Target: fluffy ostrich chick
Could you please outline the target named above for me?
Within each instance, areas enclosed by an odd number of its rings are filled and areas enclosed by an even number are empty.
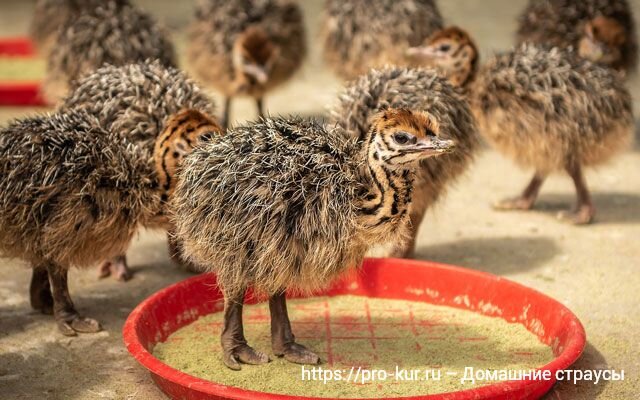
[[[520,196],[498,202],[494,207],[500,210],[528,210],[532,208],[545,178],[552,172],[565,171],[573,179],[577,194],[577,205],[574,213],[562,213],[558,216],[576,224],[586,224],[592,221],[595,211],[583,174],[583,168],[605,163],[627,146],[631,139],[634,126],[631,96],[625,87],[621,76],[611,69],[591,62],[569,49],[524,44],[511,51],[496,55],[482,67],[474,81],[468,87],[470,102],[481,134],[501,152],[511,158],[522,167],[535,169],[534,177]],[[436,67],[446,76],[457,76],[465,72],[460,66],[470,62],[472,55],[469,35],[457,28],[450,28],[433,37],[429,43],[414,52]]]
[[[44,96],[49,102],[55,104],[65,97],[74,86],[75,81],[105,64],[120,66],[147,60],[159,60],[164,66],[176,66],[175,51],[165,32],[148,13],[124,1],[107,1],[91,6],[83,6],[82,12],[75,14],[62,26],[48,55],[46,76],[43,85]]]
[[[371,68],[379,68],[388,64],[397,65],[406,65],[405,50],[409,47],[418,45],[436,31],[443,28],[443,20],[435,0],[378,0],[373,4],[368,0],[325,0],[322,31],[322,39],[324,46],[324,58],[328,65],[343,79],[350,80],[364,74]]]
[[[145,159],[153,166],[153,154],[157,139],[163,131],[169,118],[183,109],[194,109],[206,115],[213,115],[215,105],[198,86],[182,72],[174,68],[165,66],[159,61],[148,61],[124,66],[104,66],[78,81],[75,89],[64,101],[62,109],[82,109],[97,117],[102,128],[117,135],[119,140],[125,140],[139,145]],[[114,258],[103,263],[100,268],[100,277],[112,275],[121,280],[128,280],[132,275],[127,266],[125,254],[121,254]],[[184,264],[180,254],[180,245],[169,234],[170,255],[177,263]],[[211,123],[203,122],[205,126]]]
[[[166,219],[162,197],[167,191],[159,185],[157,177],[173,173],[174,169],[153,171],[140,148],[99,127],[99,123],[92,115],[80,110],[71,110],[51,115],[34,117],[12,123],[0,133],[0,251],[3,256],[23,259],[29,262],[33,269],[30,291],[31,304],[34,309],[53,315],[62,334],[73,336],[80,333],[96,332],[102,329],[97,321],[80,315],[72,302],[67,285],[68,270],[72,267],[85,267],[124,252],[139,226],[161,226]],[[164,159],[166,165],[173,165],[181,159],[199,137],[219,129],[215,124],[205,130],[191,131],[186,129],[191,118],[190,111],[178,115],[168,124],[167,132],[160,137],[157,157]]]
[[[348,85],[339,96],[337,103],[332,107],[330,124],[339,126],[352,137],[365,138],[374,123],[374,116],[380,111],[389,107],[428,111],[437,119],[440,125],[456,143],[456,151],[439,157],[422,160],[416,171],[416,177],[409,214],[410,220],[408,240],[397,241],[393,245],[390,256],[408,258],[414,254],[417,234],[425,214],[437,201],[443,197],[447,190],[467,169],[472,161],[479,142],[472,115],[469,109],[461,106],[464,96],[444,81],[436,78],[434,73],[421,69],[410,69],[395,67],[388,67],[378,70],[373,70]],[[433,95],[434,92],[446,93],[442,98]]]
[[[179,173],[173,204],[178,234],[184,241],[185,252],[206,271],[215,272],[225,297],[224,326],[221,338],[225,364],[232,369],[240,369],[240,363],[261,364],[269,361],[269,357],[249,346],[243,334],[242,311],[245,292],[249,286],[269,296],[273,353],[292,362],[315,364],[320,360],[317,355],[295,341],[287,314],[285,290],[309,292],[326,286],[343,272],[361,264],[365,253],[371,246],[405,236],[415,174],[422,160],[448,153],[454,148],[452,125],[456,123],[456,111],[444,115],[432,114],[428,111],[390,108],[377,114],[367,135],[357,140],[339,127],[327,128],[313,121],[294,118],[276,118],[233,129],[225,136],[198,147],[185,160]],[[430,93],[435,98],[456,103],[460,109],[467,107],[463,100],[449,97],[450,93],[435,84]]]
[[[263,97],[268,91],[288,80],[300,67],[306,54],[305,32],[302,12],[296,3],[290,0],[200,0],[197,6],[195,20],[191,23],[187,56],[194,74],[200,81],[213,87],[223,93],[226,97],[222,122],[224,128],[228,127],[231,98],[237,96],[249,96],[256,99],[259,115],[264,116]]]
[[[636,69],[638,58],[638,46],[633,13],[627,0],[530,0],[528,5],[520,17],[517,38],[520,44],[527,42],[562,47],[574,47],[580,55],[594,62],[628,73]]]
[[[86,11],[108,2],[120,4],[129,4],[129,0],[37,0],[30,25],[29,33],[32,40],[38,50],[41,54],[46,56],[55,42],[57,36],[65,25],[71,20],[77,17]]]

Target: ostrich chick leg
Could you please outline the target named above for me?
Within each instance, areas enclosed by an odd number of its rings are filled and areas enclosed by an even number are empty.
[[[577,225],[582,225],[591,223],[595,215],[595,207],[592,202],[590,194],[583,175],[581,166],[577,163],[573,163],[567,166],[566,170],[573,180],[575,185],[577,196],[577,205],[575,211],[572,213],[562,212],[559,214],[559,218]]]
[[[53,299],[51,291],[48,273],[46,266],[37,266],[33,268],[30,289],[30,302],[33,309],[42,312],[43,314],[52,315],[53,313]]]
[[[226,131],[228,128],[230,115],[231,101],[231,97],[226,96],[228,97],[225,97],[224,106],[221,120],[221,124],[222,128]]]
[[[120,255],[104,262],[99,268],[99,278],[104,278],[113,275],[117,280],[122,281],[127,281],[131,279],[133,275],[127,264],[126,255]]]
[[[54,264],[49,264],[47,267],[53,298],[53,314],[59,329],[65,336],[75,336],[79,333],[93,333],[98,332],[102,329],[97,320],[80,316],[75,307],[71,299],[68,289],[68,270],[61,268]]]
[[[255,350],[248,345],[244,336],[242,314],[245,290],[236,295],[229,297],[225,297],[224,318],[224,325],[221,337],[221,341],[223,352],[223,360],[226,366],[233,370],[241,370],[240,362],[247,364],[257,365],[267,363],[270,361],[269,357],[265,354]]]
[[[534,175],[531,181],[520,196],[513,198],[504,199],[494,204],[493,208],[497,210],[530,210],[533,206],[538,196],[541,187],[547,175],[537,171]]]
[[[260,97],[256,99],[256,103],[258,114],[260,118],[264,118],[264,102],[262,97]]]
[[[295,342],[295,338],[292,332],[290,321],[288,315],[286,303],[286,296],[284,292],[270,297],[269,302],[271,322],[272,350],[277,357],[283,357],[288,361],[299,364],[318,364],[320,360],[319,356],[306,348],[306,347]]]

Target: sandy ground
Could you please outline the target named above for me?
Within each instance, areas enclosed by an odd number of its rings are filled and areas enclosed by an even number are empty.
[[[497,213],[489,208],[490,201],[518,192],[529,177],[530,171],[520,171],[494,151],[485,149],[466,176],[428,216],[421,230],[418,254],[420,258],[460,265],[501,275],[535,288],[563,302],[578,315],[586,327],[589,343],[576,367],[585,369],[612,368],[626,371],[625,382],[565,384],[557,385],[546,399],[634,399],[640,389],[640,347],[637,342],[640,324],[638,259],[640,255],[640,153],[637,145],[609,165],[587,174],[599,212],[596,224],[586,227],[566,226],[555,219],[556,211],[569,208],[574,200],[572,184],[566,177],[554,177],[545,185],[537,210],[529,213]],[[124,284],[109,280],[97,281],[95,269],[72,272],[72,292],[79,309],[103,322],[105,330],[98,334],[69,339],[58,333],[51,318],[32,312],[28,303],[27,293],[30,271],[19,260],[0,260],[0,399],[157,399],[163,397],[147,374],[127,354],[121,339],[121,328],[128,313],[144,298],[159,289],[189,276],[168,261],[164,234],[142,232],[127,255],[136,274],[131,282]],[[308,62],[295,81],[273,94],[267,101],[272,113],[321,114],[340,85],[322,65],[316,43],[319,0],[304,0],[312,50]],[[448,0],[440,2],[444,14],[449,20],[466,26],[478,38],[484,54],[510,46],[517,14],[525,0],[500,1]],[[32,2],[0,0],[0,35],[15,35],[25,32]],[[190,12],[191,2],[154,2],[147,0],[141,2],[174,29],[182,28]],[[233,118],[238,121],[254,117],[255,111],[250,101],[235,102]],[[0,108],[0,122],[29,113],[36,110]],[[636,99],[640,98],[640,79],[634,78],[630,84]],[[636,14],[640,16],[640,0],[633,0]]]

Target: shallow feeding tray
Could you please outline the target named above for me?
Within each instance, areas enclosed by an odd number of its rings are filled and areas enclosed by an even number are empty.
[[[129,316],[124,327],[124,341],[129,351],[151,374],[153,379],[163,392],[173,399],[250,399],[379,398],[462,400],[471,399],[538,399],[548,391],[555,382],[555,372],[568,367],[579,357],[585,347],[585,332],[577,317],[562,304],[534,290],[494,275],[436,263],[394,259],[367,259],[359,273],[350,275],[332,286],[329,290],[309,299],[288,301],[294,331],[300,343],[307,345],[321,356],[323,370],[344,370],[343,378],[353,371],[376,369],[379,361],[393,353],[381,353],[384,347],[411,342],[410,359],[432,356],[453,332],[459,332],[459,346],[448,353],[463,353],[472,349],[464,343],[479,344],[493,340],[479,331],[472,336],[446,317],[465,313],[474,318],[494,321],[499,325],[531,332],[534,341],[547,345],[552,354],[546,364],[530,367],[550,371],[551,379],[486,382],[469,389],[434,393],[428,380],[410,383],[412,389],[410,395],[403,395],[402,389],[389,376],[386,381],[348,382],[352,389],[333,396],[328,382],[318,397],[311,397],[301,377],[301,367],[278,360],[263,366],[242,366],[250,383],[269,378],[265,369],[282,362],[297,371],[296,375],[287,374],[286,379],[298,389],[295,396],[283,389],[277,393],[250,390],[206,380],[180,371],[162,362],[152,354],[157,344],[160,349],[172,342],[180,344],[180,328],[194,332],[202,331],[208,340],[195,349],[201,357],[199,363],[219,364],[219,332],[223,306],[222,293],[217,289],[214,274],[204,274],[173,285],[156,293],[141,303]],[[268,351],[268,312],[262,303],[245,308],[245,331],[251,344],[261,351]],[[420,310],[434,311],[440,309],[445,318],[439,319],[430,313],[420,320]],[[430,360],[422,369],[434,371],[445,367]],[[523,352],[508,353],[514,358],[524,358],[533,353]],[[490,354],[485,354],[477,353],[478,366]],[[402,368],[412,369],[412,365],[404,365],[401,358],[395,361]],[[383,311],[386,322],[369,305]],[[247,304],[256,304],[257,300],[248,294]],[[445,375],[440,379],[462,379],[463,373],[452,378]],[[345,301],[342,313],[334,306]],[[261,331],[262,341],[251,335]],[[357,396],[362,390],[367,396]],[[494,343],[496,350],[502,344]],[[220,368],[214,373],[226,372]],[[471,363],[468,367],[480,367]]]

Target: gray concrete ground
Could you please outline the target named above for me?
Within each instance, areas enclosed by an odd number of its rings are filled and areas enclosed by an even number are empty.
[[[636,399],[640,390],[640,347],[637,342],[640,323],[638,259],[640,252],[640,153],[637,145],[612,163],[587,175],[599,212],[596,225],[578,228],[562,224],[554,218],[556,211],[571,207],[574,197],[571,181],[562,176],[552,178],[545,186],[537,210],[529,213],[497,213],[489,208],[490,201],[519,192],[531,171],[520,171],[491,149],[485,149],[467,175],[427,217],[420,235],[418,257],[460,265],[501,275],[535,288],[559,300],[575,311],[586,327],[589,343],[576,367],[587,369],[608,367],[626,371],[625,382],[565,384],[557,385],[545,399]],[[162,397],[147,374],[127,354],[121,339],[121,328],[128,313],[144,298],[160,288],[189,276],[168,261],[164,234],[143,232],[129,251],[130,262],[137,275],[131,282],[124,284],[109,280],[97,281],[95,269],[72,272],[72,293],[81,310],[103,322],[105,332],[69,339],[58,334],[51,318],[32,312],[28,303],[27,292],[30,270],[19,260],[0,260],[0,399],[156,399]],[[321,2],[317,0],[304,0],[312,51],[308,61],[297,79],[268,97],[268,105],[272,113],[321,114],[341,84],[322,66],[317,43],[317,18]],[[440,0],[442,11],[448,20],[465,26],[476,36],[485,55],[496,49],[507,48],[511,43],[517,15],[525,0]],[[1,0],[0,5],[0,35],[21,34],[26,30],[32,2]],[[174,2],[143,0],[143,4],[176,31],[177,39],[191,11],[191,1]],[[256,115],[252,103],[243,100],[235,104],[233,119],[241,121]],[[0,108],[0,122],[30,113],[35,110]],[[630,82],[635,98],[639,99],[640,78]],[[640,15],[640,0],[633,0],[636,15]]]

